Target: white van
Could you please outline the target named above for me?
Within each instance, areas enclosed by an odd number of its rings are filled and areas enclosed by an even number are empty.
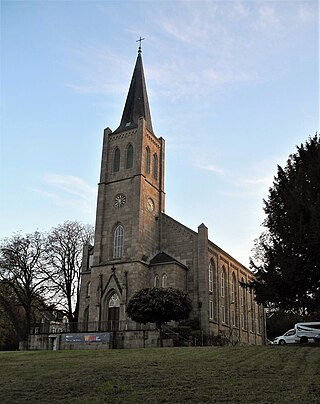
[[[289,330],[281,336],[275,338],[273,342],[275,344],[283,345],[293,343],[302,343],[315,342],[314,337],[320,333],[320,322],[308,322],[304,323],[299,323],[295,324],[294,328]]]
[[[295,338],[295,342],[300,343],[302,343],[315,342],[314,337],[318,334],[320,333],[320,322],[307,322],[305,323],[297,323],[295,326],[296,334]]]

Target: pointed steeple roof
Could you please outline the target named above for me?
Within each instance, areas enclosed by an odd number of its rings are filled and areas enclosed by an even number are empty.
[[[143,116],[146,121],[146,125],[147,129],[153,133],[152,123],[151,118],[149,106],[148,99],[141,54],[141,48],[139,48],[138,55],[135,67],[133,73],[127,97],[121,120],[119,127],[113,133],[119,132],[130,129],[136,128],[138,125],[138,119]]]

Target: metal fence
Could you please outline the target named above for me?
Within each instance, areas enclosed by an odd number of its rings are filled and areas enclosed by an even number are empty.
[[[66,323],[53,322],[39,323],[35,324],[32,328],[33,334],[50,334],[76,332],[100,332],[121,331],[146,331],[155,330],[156,328],[155,324],[151,323],[144,324],[140,324],[130,320],[124,320],[122,321],[113,321],[91,322]]]

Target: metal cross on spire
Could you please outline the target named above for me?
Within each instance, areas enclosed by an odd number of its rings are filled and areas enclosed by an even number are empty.
[[[137,41],[136,39],[136,42],[139,42],[139,46],[138,53],[139,53],[143,52],[141,50],[141,44],[142,40],[146,39],[144,37],[143,39],[140,35],[140,37]]]

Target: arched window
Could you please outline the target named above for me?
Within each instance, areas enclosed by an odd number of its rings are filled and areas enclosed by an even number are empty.
[[[167,281],[168,279],[167,274],[163,274],[162,277],[162,285],[160,285],[164,288],[168,287],[167,286]]]
[[[89,257],[88,262],[88,266],[87,270],[90,271],[91,271],[93,264],[93,254],[90,254]]]
[[[221,297],[224,297],[225,295],[225,271],[224,266],[221,271],[221,286],[220,284],[221,294],[220,292]]]
[[[133,148],[132,144],[130,144],[127,146],[126,161],[126,168],[129,169],[133,167]]]
[[[245,309],[246,306],[246,291],[244,286],[242,289],[242,304]],[[244,283],[243,277],[242,280]]]
[[[158,178],[158,157],[156,153],[153,155],[152,168],[152,174],[153,178],[157,180]]]
[[[231,288],[231,320],[232,326],[236,326],[236,309],[237,305],[236,300],[236,277],[234,272],[232,273]]]
[[[154,281],[154,287],[160,287],[160,278],[158,274],[155,274]]]
[[[86,286],[86,296],[89,297],[90,297],[91,282],[89,281]]]
[[[235,328],[236,324],[236,320],[235,311],[233,307],[231,310],[231,320],[232,326],[234,326]]]
[[[221,319],[222,323],[226,323],[226,309],[224,304],[222,305],[221,306]]]
[[[226,304],[227,297],[226,294],[226,271],[224,265],[221,270],[221,279],[220,286],[221,306],[221,319],[222,323],[227,323],[227,319],[226,312],[227,311]]]
[[[209,266],[209,292],[213,292],[213,268],[212,261],[210,261]]]
[[[115,291],[111,296],[109,300],[108,305],[109,308],[120,307],[120,299],[117,293]]]
[[[114,233],[114,245],[113,256],[114,258],[118,258],[122,257],[123,253],[124,232],[124,229],[122,225],[118,225],[115,230]]]
[[[251,290],[249,295],[250,303],[251,321],[251,331],[253,332],[257,331],[255,329],[255,306],[252,293],[251,294]]]
[[[148,147],[146,147],[145,154],[145,171],[148,175],[150,172],[150,148]]]
[[[114,172],[118,172],[120,169],[120,149],[117,147],[114,152],[113,169]]]
[[[247,327],[246,308],[246,290],[244,286],[243,285],[242,288],[240,295],[241,313],[241,325],[243,329],[246,329]],[[242,276],[241,282],[242,286],[245,282],[243,277]]]
[[[231,295],[231,303],[234,303],[236,299],[236,280],[234,272],[232,275]]]
[[[209,292],[211,292],[209,296],[209,319],[211,320],[218,321],[220,303],[219,302],[219,290],[217,287],[217,283],[218,279],[217,274],[217,269],[216,264],[213,258],[211,258],[209,262],[208,269],[208,288]]]

